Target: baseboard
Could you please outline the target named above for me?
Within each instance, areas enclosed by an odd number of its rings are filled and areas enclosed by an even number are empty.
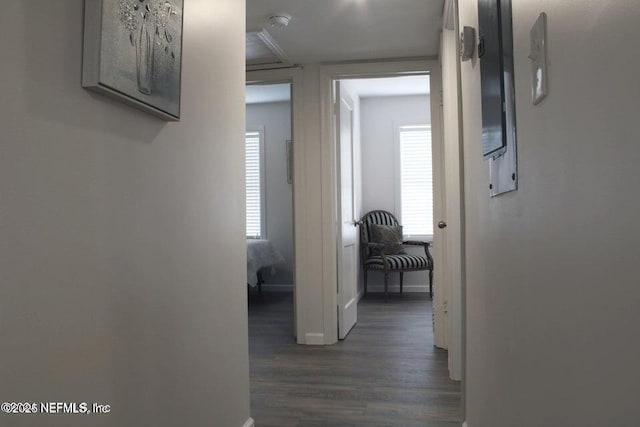
[[[293,291],[293,285],[291,284],[268,284],[264,283],[262,286],[263,291],[276,292],[289,292],[289,293]]]
[[[429,293],[429,287],[426,285],[403,285],[403,292],[412,293]],[[368,286],[367,291],[368,292],[380,293],[384,292],[384,285],[375,285],[373,286]],[[394,292],[396,293],[400,291],[399,285],[389,285],[388,290],[390,292]]]
[[[242,427],[255,427],[255,423],[253,419],[250,417],[243,425]]]
[[[305,336],[305,344],[310,345],[323,345],[325,344],[324,333],[306,333]]]

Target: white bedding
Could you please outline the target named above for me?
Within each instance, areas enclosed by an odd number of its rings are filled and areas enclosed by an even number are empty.
[[[271,267],[271,274],[275,274],[275,267],[284,264],[285,260],[281,253],[275,249],[269,241],[264,239],[247,239],[247,283],[251,286],[256,286],[257,282],[257,274],[262,268]]]

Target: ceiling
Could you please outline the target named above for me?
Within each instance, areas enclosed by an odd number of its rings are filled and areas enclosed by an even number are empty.
[[[425,75],[421,76],[409,76],[403,77],[381,78],[357,79],[349,80],[349,88],[361,98],[388,96],[419,95],[428,95],[430,92],[430,81],[428,76]]]
[[[444,0],[247,0],[247,30],[258,30],[266,26],[271,35],[293,63],[299,64],[321,62],[409,57],[433,56],[437,55]],[[264,20],[271,14],[284,12],[293,16],[287,28],[270,27]]]

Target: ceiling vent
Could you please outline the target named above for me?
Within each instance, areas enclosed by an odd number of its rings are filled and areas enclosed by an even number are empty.
[[[246,66],[247,70],[251,70],[290,67],[291,63],[288,57],[273,38],[265,29],[254,31],[248,31],[246,34]]]

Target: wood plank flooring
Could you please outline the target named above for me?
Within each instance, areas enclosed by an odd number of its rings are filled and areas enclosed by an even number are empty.
[[[351,426],[444,427],[460,427],[460,384],[448,379],[447,352],[433,347],[431,300],[423,294],[392,295],[386,304],[381,297],[370,295],[363,299],[358,306],[358,322],[345,341],[332,346],[305,346],[296,344],[292,336],[293,312],[291,293],[265,293],[261,296],[252,293],[249,302],[251,413],[258,427],[347,427]]]

